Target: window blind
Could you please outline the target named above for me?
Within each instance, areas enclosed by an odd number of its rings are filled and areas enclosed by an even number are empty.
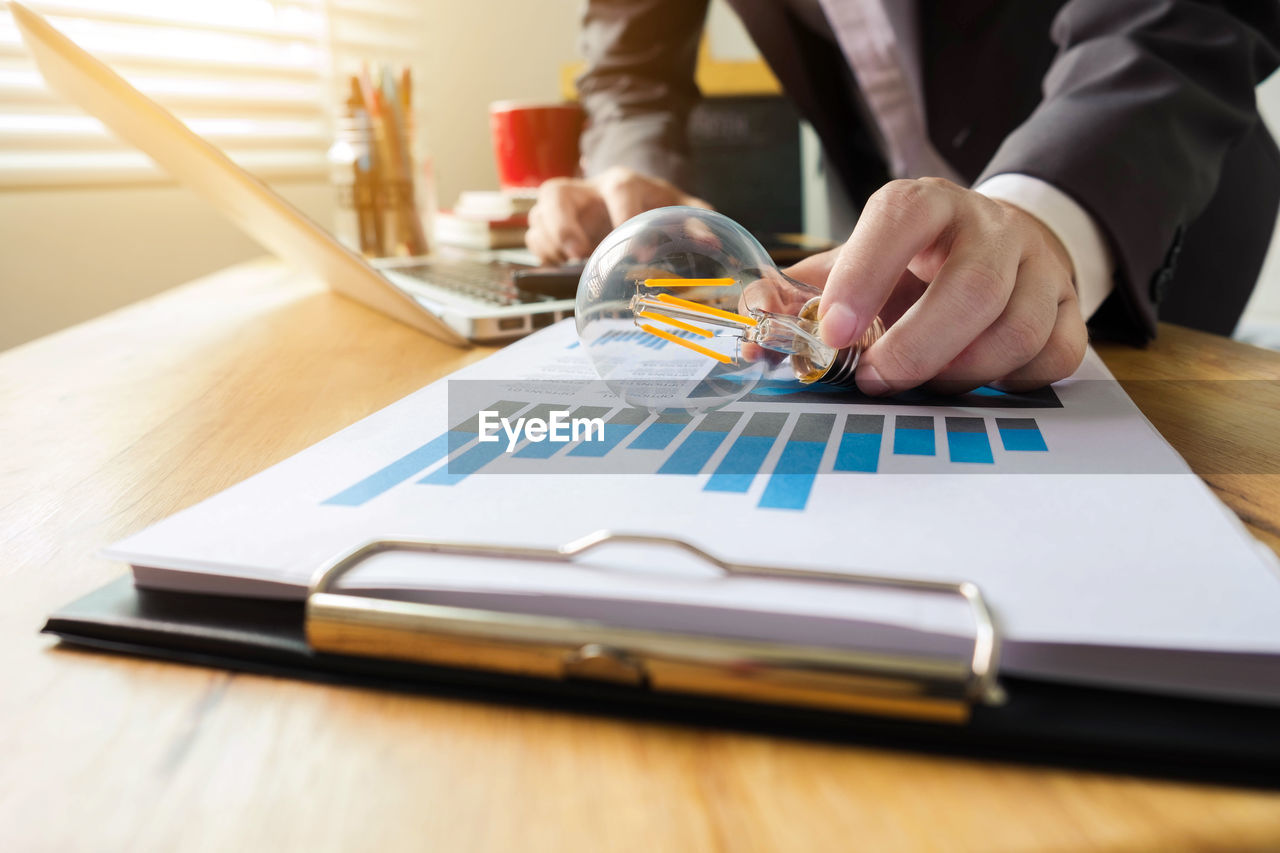
[[[325,153],[331,140],[339,74],[366,60],[416,64],[421,58],[424,29],[421,0],[34,0],[29,5],[80,45],[173,112],[251,172],[267,180],[316,180],[326,176]],[[0,7],[0,188],[155,183],[169,180],[146,156],[117,140],[100,123],[47,89],[6,7]]]

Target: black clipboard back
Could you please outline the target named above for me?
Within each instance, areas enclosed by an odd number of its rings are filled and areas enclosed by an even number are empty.
[[[1274,737],[1280,713],[1276,708],[1006,677],[1000,679],[1008,697],[1003,705],[976,705],[967,723],[961,725],[645,690],[601,680],[558,680],[313,651],[304,636],[304,603],[139,589],[124,576],[52,613],[43,630],[61,639],[61,648],[121,654],[268,676],[410,693],[464,701],[498,702],[530,708],[662,722],[719,730],[729,729],[833,744],[855,744],[1016,762],[1280,788],[1280,739]]]

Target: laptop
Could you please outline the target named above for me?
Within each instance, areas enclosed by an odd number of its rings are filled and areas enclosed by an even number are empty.
[[[318,276],[331,289],[448,343],[465,347],[468,341],[495,342],[512,339],[572,314],[576,275],[573,270],[536,270],[531,256],[525,263],[512,256],[451,257],[441,253],[425,258],[371,261],[340,243],[334,236],[236,164],[222,152],[29,9],[11,1],[11,13],[44,78],[52,89],[97,118],[123,139],[146,153],[173,177],[203,197],[257,242],[291,265]]]

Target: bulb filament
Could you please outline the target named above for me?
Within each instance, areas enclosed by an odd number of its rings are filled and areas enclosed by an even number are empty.
[[[659,323],[709,339],[716,337],[714,329],[726,330],[730,336],[792,357],[792,364],[796,377],[806,384],[824,379],[835,381],[839,373],[841,384],[849,384],[860,353],[884,332],[878,319],[858,343],[842,351],[823,343],[818,335],[816,315],[819,300],[815,297],[805,304],[798,316],[748,309],[748,313],[738,313],[665,293],[645,293],[639,288],[702,287],[724,287],[734,284],[734,279],[683,279],[651,278],[639,281],[630,306],[640,330],[722,363],[729,364],[736,360],[731,356],[660,328],[653,323]]]

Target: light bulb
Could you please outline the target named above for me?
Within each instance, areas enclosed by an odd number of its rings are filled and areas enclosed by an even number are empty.
[[[623,223],[604,239],[586,263],[577,291],[576,320],[580,341],[605,383],[628,403],[656,411],[674,409],[701,411],[722,407],[756,390],[762,383],[815,384],[852,388],[859,355],[885,331],[878,318],[855,345],[839,350],[820,341],[816,315],[821,291],[782,274],[756,239],[740,225],[720,213],[691,207],[666,207],[645,212]]]

